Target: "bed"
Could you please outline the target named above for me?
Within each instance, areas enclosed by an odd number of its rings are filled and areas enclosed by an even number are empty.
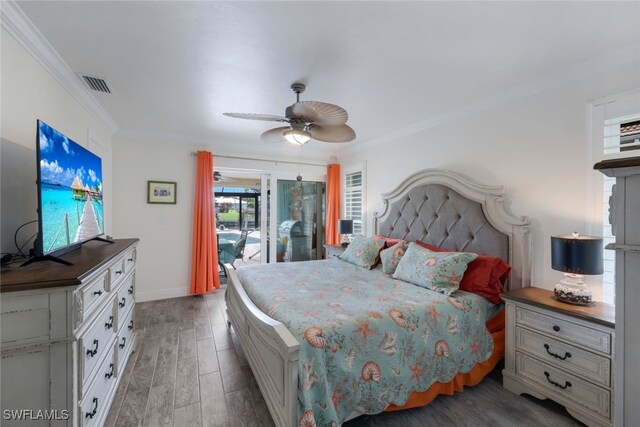
[[[379,271],[362,269],[337,259],[299,263],[262,265],[230,272],[226,295],[228,320],[236,331],[274,421],[279,426],[310,425],[337,425],[358,415],[426,403],[438,393],[436,385],[458,388],[454,384],[461,373],[470,373],[483,362],[495,356],[495,349],[485,322],[492,319],[497,308],[476,295],[459,291],[453,298],[384,276]],[[516,217],[507,212],[503,204],[504,187],[485,186],[463,175],[448,171],[427,169],[408,176],[395,190],[382,195],[384,210],[374,214],[375,233],[393,238],[422,242],[458,251],[474,252],[500,257],[513,266],[505,287],[513,289],[529,286],[531,279],[531,255],[530,220],[525,217]],[[429,335],[428,323],[442,323],[443,332],[465,329],[452,340]],[[337,376],[352,364],[360,377],[356,380]],[[431,355],[423,352],[422,342],[433,350]],[[393,361],[408,354],[412,360]],[[449,325],[453,312],[458,324]],[[472,317],[483,327],[473,327]],[[434,294],[427,302],[425,291]],[[456,365],[448,365],[454,358]]]

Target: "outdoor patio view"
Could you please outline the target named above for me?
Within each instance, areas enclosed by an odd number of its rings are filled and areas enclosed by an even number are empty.
[[[219,242],[220,258],[223,263],[230,263],[237,266],[260,262],[260,248],[259,209],[260,190],[252,188],[230,187],[214,187],[215,201],[216,223]],[[247,232],[246,239],[242,253],[236,254],[240,249],[237,244],[243,231]]]
[[[291,262],[321,259],[323,255],[324,229],[324,183],[319,182],[286,180],[277,179],[276,221],[276,234],[275,257],[275,262]],[[260,230],[260,188],[226,187],[215,187],[215,210],[219,252],[219,258],[222,264],[231,264],[235,267],[252,263],[269,262],[270,250],[269,226],[266,230]],[[261,238],[266,239],[267,247],[266,253],[262,255],[260,246]]]

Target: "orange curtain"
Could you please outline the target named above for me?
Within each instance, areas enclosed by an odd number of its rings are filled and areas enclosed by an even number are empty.
[[[211,152],[199,151],[197,155],[196,180],[193,231],[192,266],[190,288],[191,294],[203,294],[220,288],[220,284],[218,272],[218,251],[216,237],[216,230],[214,200],[213,157]]]
[[[340,217],[341,187],[340,183],[341,173],[339,164],[329,164],[327,168],[327,174],[326,207],[327,211],[326,216],[326,244],[338,244],[340,241],[340,237],[338,231],[338,221]]]

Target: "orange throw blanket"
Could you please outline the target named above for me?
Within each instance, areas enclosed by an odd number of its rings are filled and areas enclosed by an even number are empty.
[[[476,386],[488,373],[492,371],[504,355],[505,349],[505,314],[503,308],[498,314],[488,321],[486,325],[494,340],[494,351],[487,361],[479,363],[467,373],[461,373],[455,376],[453,380],[447,383],[436,382],[430,388],[423,392],[415,392],[410,395],[408,401],[402,406],[391,404],[384,411],[394,411],[424,406],[430,403],[440,394],[452,395],[456,392],[462,392],[465,386]]]

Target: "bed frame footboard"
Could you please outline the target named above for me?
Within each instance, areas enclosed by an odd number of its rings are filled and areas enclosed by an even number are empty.
[[[235,272],[229,264],[227,269],[228,275],[226,294],[227,306],[227,326],[232,325],[239,339],[247,358],[276,426],[291,427],[297,424],[298,361],[300,344],[297,340],[286,328],[283,324],[267,316],[249,298]]]

